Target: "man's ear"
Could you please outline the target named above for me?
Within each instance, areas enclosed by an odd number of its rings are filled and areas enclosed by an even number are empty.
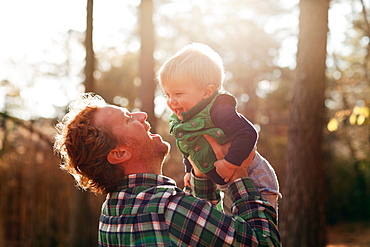
[[[123,148],[124,147],[117,147],[117,148],[112,150],[108,153],[107,158],[108,162],[112,164],[118,164],[126,161],[130,159],[132,155],[128,150]]]
[[[204,99],[209,97],[214,93],[216,89],[214,85],[213,84],[209,84],[209,86],[208,84],[204,92]]]

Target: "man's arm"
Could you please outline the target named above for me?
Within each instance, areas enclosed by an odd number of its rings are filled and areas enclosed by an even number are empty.
[[[259,246],[281,246],[279,233],[277,227],[276,216],[276,212],[274,208],[263,200],[255,188],[253,183],[246,172],[246,168],[254,157],[254,150],[248,159],[243,162],[242,166],[236,169],[229,185],[229,189],[231,197],[234,203],[232,210],[234,216],[229,216],[219,211],[210,203],[200,199],[187,197],[179,201],[180,205],[184,202],[188,205],[176,206],[176,208],[185,208],[190,210],[183,210],[184,215],[180,219],[182,230],[182,237],[191,240],[198,239],[200,244],[215,246],[225,244],[244,246],[252,246],[257,244]],[[205,177],[197,177],[197,171],[193,170],[191,181],[195,196],[212,201],[212,198],[216,189],[215,184],[209,179]],[[227,151],[228,145],[220,146],[213,138],[206,136],[219,160]],[[173,219],[170,220],[175,224],[179,220]],[[174,228],[179,228],[179,225]]]
[[[254,187],[253,182],[248,178],[238,178],[229,184],[229,189],[234,203],[233,210],[233,217],[221,212],[213,205],[209,202],[189,195],[178,195],[171,198],[167,205],[165,215],[171,241],[177,245],[198,246],[221,246],[225,245],[242,246],[281,246],[279,233],[276,224],[276,216],[274,208],[264,201],[260,196]]]

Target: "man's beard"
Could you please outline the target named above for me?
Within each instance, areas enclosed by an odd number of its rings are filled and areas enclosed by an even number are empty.
[[[138,150],[138,152],[134,155],[138,156],[135,158],[139,161],[144,162],[152,161],[150,163],[156,164],[160,163],[163,164],[165,157],[169,154],[170,148],[170,144],[167,142],[157,142],[149,141],[142,143],[143,142],[139,143],[137,141],[133,140],[127,140],[126,144],[127,143],[130,143],[130,145],[133,149],[134,150]]]
[[[152,157],[158,162],[164,163],[165,157],[169,154],[170,148],[170,144],[166,142],[161,142],[161,143],[155,146],[150,151],[149,147],[148,150],[147,154],[151,154]]]

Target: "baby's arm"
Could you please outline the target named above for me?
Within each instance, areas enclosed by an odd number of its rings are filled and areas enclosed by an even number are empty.
[[[258,133],[251,122],[250,122],[243,116],[237,112],[234,106],[225,103],[218,99],[217,99],[211,110],[211,118],[216,127],[221,128],[224,132],[228,139],[232,144],[224,158],[228,162],[236,166],[240,166],[243,162],[250,154],[253,150],[256,145],[258,137]]]

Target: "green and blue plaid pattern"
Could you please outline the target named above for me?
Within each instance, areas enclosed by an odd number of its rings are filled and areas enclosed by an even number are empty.
[[[116,191],[109,194],[102,207],[99,228],[99,246],[280,246],[280,238],[276,226],[276,218],[274,209],[260,197],[254,188],[253,182],[249,178],[240,179],[229,185],[235,203],[233,209],[235,216],[231,217],[217,210],[215,206],[206,200],[200,199],[178,188],[173,180],[163,176],[152,174],[136,174],[127,176],[120,184]],[[193,193],[201,192],[202,197],[218,200],[212,184],[200,181],[196,182],[198,187],[193,188]]]

